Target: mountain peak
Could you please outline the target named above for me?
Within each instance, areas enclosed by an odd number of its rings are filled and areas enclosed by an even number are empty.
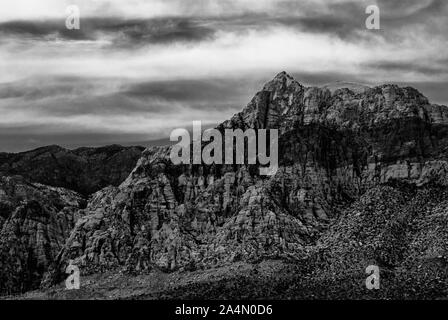
[[[290,75],[287,72],[283,71],[279,73],[273,78],[273,79],[264,85],[263,90],[264,91],[268,91],[275,92],[288,90],[289,91],[295,91],[295,90],[303,88],[303,86],[298,82]]]
[[[292,79],[294,78],[285,71],[283,71],[279,73],[273,78],[276,79],[282,79],[287,78]]]

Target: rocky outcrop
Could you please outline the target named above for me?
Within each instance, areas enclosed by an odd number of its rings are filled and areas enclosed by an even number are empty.
[[[347,208],[341,216],[320,238],[307,262],[310,273],[302,277],[284,293],[285,297],[324,299],[446,299],[448,286],[447,252],[448,236],[447,222],[448,216],[447,189],[434,184],[419,188],[412,184],[396,181],[386,184],[373,187]],[[367,277],[366,268],[371,265],[379,267],[380,290],[366,290],[365,283]]]
[[[129,174],[133,169],[143,150],[143,147],[124,147],[115,145],[98,148],[81,148],[73,150],[69,150],[58,146],[51,146],[39,148],[31,151],[14,154],[0,153],[0,175],[21,175],[31,181],[57,187],[62,187],[76,191],[84,195],[88,195],[110,185],[118,186]]]
[[[35,183],[30,183],[18,175],[14,177],[0,177],[0,210],[3,221],[0,230],[0,294],[7,294],[20,293],[37,287],[41,280],[42,276],[47,269],[56,259],[57,254],[63,246],[75,223],[79,216],[78,209],[85,206],[85,200],[79,195],[74,192],[61,188],[51,187]]]
[[[134,167],[142,151],[141,147],[123,147],[114,145],[100,148],[80,148],[72,151],[56,146],[44,147],[32,151],[15,154],[0,153],[0,271],[1,275],[0,294],[17,293],[36,288],[42,280],[42,276],[56,259],[58,254],[72,230],[76,221],[83,213],[78,210],[86,205],[86,196],[91,193],[109,185],[119,185],[129,174]]]
[[[148,149],[127,180],[117,188],[108,188],[95,194],[74,229],[60,258],[62,263],[50,273],[50,278],[65,268],[65,262],[71,260],[87,273],[114,268],[124,268],[130,271],[141,272],[155,267],[164,270],[191,270],[232,263],[240,260],[255,261],[268,257],[275,258],[285,257],[289,254],[300,253],[304,245],[311,242],[316,231],[312,225],[306,226],[301,217],[291,215],[270,193],[270,188],[258,177],[252,177],[243,166],[236,173],[230,170],[220,174],[209,172],[190,172],[194,168],[174,166],[169,160],[167,147]]]
[[[103,189],[93,196],[73,230],[57,261],[45,278],[44,284],[58,282],[69,259],[79,266],[85,274],[104,270],[123,269],[134,272],[141,272],[156,268],[168,271],[207,268],[231,264],[237,261],[254,262],[266,259],[304,259],[328,227],[368,190],[397,180],[421,187],[431,184],[446,187],[446,153],[448,140],[445,125],[446,107],[431,105],[425,97],[415,89],[388,85],[353,91],[347,88],[306,88],[285,73],[281,73],[262,88],[242,111],[217,127],[221,131],[227,128],[279,129],[280,168],[273,177],[258,176],[258,165],[173,165],[169,158],[170,147],[156,147],[145,150],[133,171],[120,186]]]

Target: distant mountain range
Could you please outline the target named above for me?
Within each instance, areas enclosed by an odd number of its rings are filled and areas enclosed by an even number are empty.
[[[279,129],[280,169],[273,177],[258,176],[257,165],[173,165],[169,158],[170,146],[156,146],[147,148],[111,146],[97,149],[83,148],[71,151],[56,146],[43,148],[24,153],[0,155],[0,293],[5,294],[27,293],[19,298],[239,298],[318,299],[364,298],[371,299],[448,298],[448,107],[432,104],[416,89],[387,84],[373,88],[359,84],[339,83],[318,87],[305,87],[283,71],[266,84],[243,110],[216,127],[222,131],[229,128]],[[70,261],[81,269],[81,291],[64,291],[65,269]],[[380,267],[381,285],[380,290],[366,290],[366,268],[369,264]]]
[[[74,150],[70,150],[54,145],[40,148],[31,151],[18,153],[0,153],[0,173],[3,175],[20,175],[31,181],[57,187],[63,187],[80,193],[84,195],[88,195],[109,185],[119,185],[127,176],[135,165],[141,154],[144,149],[143,147],[124,147],[117,145],[113,145],[97,148],[79,148]]]

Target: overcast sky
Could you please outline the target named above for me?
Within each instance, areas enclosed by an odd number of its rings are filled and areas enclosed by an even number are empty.
[[[3,0],[0,7],[0,151],[19,151],[50,144],[58,144],[70,147],[116,143],[126,144],[167,138],[172,128],[189,126],[193,120],[200,120],[205,124],[215,124],[228,118],[245,106],[262,85],[284,69],[304,85],[320,85],[339,80],[360,82],[368,84],[393,83],[415,86],[434,103],[448,104],[448,0],[365,1],[361,0],[240,0],[38,0]],[[381,31],[365,29],[365,8],[372,3],[378,5],[381,11]],[[69,30],[65,28],[66,7],[71,4],[78,5],[81,15],[81,30]]]

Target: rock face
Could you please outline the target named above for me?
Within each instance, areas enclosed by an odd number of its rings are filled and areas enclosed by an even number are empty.
[[[35,183],[30,183],[18,175],[14,177],[0,177],[0,205],[2,220],[0,227],[0,293],[5,294],[17,293],[36,288],[39,284],[44,273],[50,264],[54,262],[57,255],[71,231],[79,214],[78,209],[85,206],[85,200],[75,192],[61,188],[51,187]]]
[[[31,151],[14,154],[0,153],[0,175],[20,175],[32,181],[52,186],[62,187],[76,191],[84,195],[88,195],[109,185],[119,185],[129,174],[134,167],[144,148],[142,147],[124,147],[115,145],[98,148],[81,148],[74,150],[70,150],[57,146],[44,147]]]
[[[434,184],[419,188],[414,185],[397,182],[379,185],[370,189],[351,205],[321,238],[315,247],[313,255],[309,262],[313,271],[301,286],[289,291],[286,295],[301,297],[304,293],[302,288],[306,287],[306,293],[322,299],[347,298],[427,299],[442,299],[448,296],[448,251],[448,216],[447,189]],[[365,269],[370,265],[378,266],[380,271],[380,290],[368,291],[364,284],[367,276]]]
[[[61,257],[62,261],[72,260],[90,272],[122,266],[133,271],[141,271],[156,267],[167,270],[209,267],[241,260],[257,260],[267,256],[275,258],[300,249],[301,245],[311,241],[314,228],[305,226],[300,217],[292,216],[268,194],[268,189],[260,178],[252,178],[243,166],[236,172],[230,171],[220,175],[190,174],[188,168],[177,168],[171,164],[167,154],[168,148],[154,148],[146,151],[136,168],[127,180],[119,188],[109,188],[101,191],[94,195],[83,215],[74,228]]]
[[[19,293],[39,286],[43,275],[51,264],[55,262],[58,254],[72,230],[77,220],[83,213],[80,209],[86,206],[86,195],[109,185],[119,185],[129,174],[140,156],[142,148],[134,147],[109,146],[100,148],[82,148],[71,151],[57,146],[51,146],[17,154],[0,153],[0,294]]]
[[[44,281],[48,285],[61,280],[68,261],[72,260],[86,273],[119,269],[140,273],[156,268],[168,271],[177,270],[190,270],[222,266],[238,261],[255,262],[268,259],[303,260],[313,256],[319,239],[331,225],[347,214],[351,205],[376,188],[396,181],[418,187],[434,184],[441,188],[447,186],[447,107],[431,105],[425,97],[415,89],[388,85],[353,91],[347,88],[306,88],[283,71],[262,88],[244,110],[216,128],[221,131],[228,128],[279,129],[279,145],[280,167],[277,173],[272,177],[258,176],[258,165],[173,165],[169,158],[170,147],[155,147],[145,150],[133,171],[121,185],[97,191],[83,210],[68,240]]]
[[[430,104],[416,89],[387,85],[372,88],[351,84],[346,89],[341,83],[320,88],[303,86],[283,71],[264,86],[243,110],[216,128],[222,132],[226,129],[279,129],[279,169],[274,176],[259,176],[259,165],[174,165],[169,158],[170,146],[145,149],[110,147],[69,151],[55,146],[17,155],[0,154],[0,169],[9,175],[19,173],[27,178],[2,176],[0,187],[0,213],[1,293],[16,293],[41,286],[50,286],[64,279],[68,261],[79,266],[83,275],[122,271],[132,274],[151,272],[156,269],[166,272],[190,272],[217,267],[227,268],[240,263],[247,265],[270,260],[286,261],[298,267],[276,297],[302,297],[300,291],[315,297],[365,297],[364,291],[350,289],[364,279],[366,263],[378,265],[392,275],[388,278],[389,288],[381,297],[423,297],[415,293],[421,284],[423,296],[442,297],[448,290],[445,263],[447,207],[444,198],[448,191],[448,107]],[[65,187],[89,196],[86,204],[78,193],[60,187]],[[405,275],[408,269],[418,285]],[[424,270],[427,276],[418,276],[419,270]],[[329,284],[334,290],[322,290]],[[437,281],[437,287],[432,289],[432,281]]]

